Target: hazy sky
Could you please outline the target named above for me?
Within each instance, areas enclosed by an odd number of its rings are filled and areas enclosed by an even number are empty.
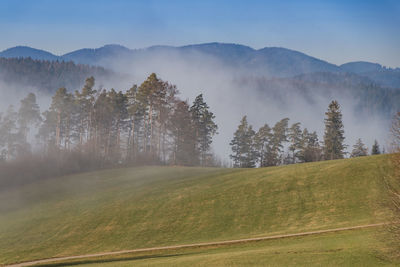
[[[377,62],[390,67],[400,67],[400,0],[354,1],[289,1],[269,1],[199,0],[195,1],[183,0],[168,1],[76,0],[61,1],[45,0],[0,0],[0,50],[19,45],[26,45],[47,50],[58,55],[77,49],[87,47],[99,47],[105,44],[119,44],[132,48],[139,48],[155,45],[182,45],[209,42],[224,42],[245,44],[255,48],[278,46],[294,49],[336,64],[359,60]]]

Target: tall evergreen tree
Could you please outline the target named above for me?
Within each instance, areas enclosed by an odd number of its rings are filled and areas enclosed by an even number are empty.
[[[114,115],[113,113],[114,107],[109,94],[105,89],[100,92],[94,104],[94,113],[93,117],[94,137],[93,145],[94,149],[94,156],[100,158],[104,161],[110,161],[110,149],[112,145],[111,142]]]
[[[264,124],[258,131],[255,136],[255,140],[256,146],[258,153],[260,165],[260,167],[263,167],[268,166],[268,156],[271,152],[271,144],[272,134],[271,129],[268,124]]]
[[[52,102],[50,108],[50,112],[54,113],[57,121],[51,121],[56,124],[52,126],[55,128],[55,143],[56,147],[61,148],[62,144],[65,149],[70,149],[72,129],[72,125],[75,108],[74,107],[74,98],[72,94],[68,93],[66,88],[59,88],[53,97]],[[64,144],[61,142],[64,141]]]
[[[109,155],[113,162],[120,162],[122,157],[121,148],[121,135],[127,125],[128,112],[127,108],[128,102],[127,96],[121,92],[122,91],[117,92],[113,89],[111,89],[107,96],[109,100],[111,109],[111,116],[112,116],[110,133],[109,135],[111,139],[109,141]]]
[[[284,144],[287,140],[287,135],[288,123],[289,119],[288,118],[284,118],[276,123],[272,129],[273,135],[272,133],[271,144],[271,149],[266,159],[267,165],[265,166],[275,166],[280,164],[282,160],[282,156],[284,145]]]
[[[20,108],[18,112],[18,124],[21,135],[23,142],[27,142],[27,138],[30,128],[31,125],[36,125],[37,127],[40,122],[41,122],[40,109],[36,101],[36,97],[34,93],[29,93],[25,98],[21,100]]]
[[[300,123],[298,122],[293,124],[292,124],[290,128],[288,129],[288,133],[287,135],[289,143],[289,151],[290,151],[292,155],[291,159],[291,163],[295,163],[298,157],[298,152],[301,147],[302,136],[302,132],[300,127]]]
[[[326,115],[325,122],[324,145],[324,156],[326,160],[340,159],[344,157],[345,151],[344,151],[346,147],[344,143],[344,128],[342,120],[342,114],[340,108],[340,104],[335,100],[330,103],[327,112],[324,114]]]
[[[196,163],[195,152],[195,134],[190,112],[189,110],[189,106],[186,101],[179,101],[176,106],[173,115],[170,126],[171,131],[173,140],[173,148],[171,160],[174,165],[193,165]]]
[[[246,115],[241,120],[240,124],[234,134],[234,137],[230,143],[233,153],[229,156],[232,158],[234,167],[247,168],[252,168],[256,166],[257,159],[258,157],[256,147],[255,137],[255,133],[251,125],[248,124]]]
[[[374,140],[374,143],[372,147],[371,153],[372,155],[376,155],[381,154],[380,148],[378,143],[377,140]]]
[[[200,164],[203,166],[207,165],[207,161],[210,161],[210,154],[208,153],[211,147],[212,139],[217,132],[218,127],[214,121],[215,117],[213,113],[209,109],[208,104],[204,101],[202,93],[195,98],[192,106],[190,107],[190,111],[195,129],[196,146],[196,150],[199,154]]]
[[[18,137],[18,129],[16,123],[18,117],[18,113],[14,109],[14,108],[11,104],[4,115],[0,125],[0,138],[1,154],[1,158],[5,160],[9,160],[15,158],[16,154]]]
[[[95,95],[97,91],[93,89],[95,82],[94,77],[90,77],[85,80],[84,86],[80,92],[75,90],[75,98],[76,106],[75,104],[76,109],[75,110],[77,123],[76,124],[76,130],[78,134],[79,142],[79,146],[81,150],[84,141],[89,141],[93,136],[93,115],[95,99]]]
[[[137,155],[139,151],[138,146],[139,137],[140,123],[142,122],[143,114],[144,110],[138,98],[138,89],[137,85],[133,85],[126,93],[127,101],[127,110],[129,118],[128,127],[127,153],[127,158],[130,162],[135,160]]]

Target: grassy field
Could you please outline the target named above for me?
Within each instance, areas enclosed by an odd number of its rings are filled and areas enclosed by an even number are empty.
[[[382,178],[391,171],[386,155],[259,169],[223,169],[168,167],[150,167],[115,169],[57,178],[0,192],[0,263],[9,263],[44,258],[157,246],[226,240],[352,226],[385,221],[389,213],[380,204],[384,194]],[[387,263],[378,256],[380,248],[374,237],[375,230],[357,230],[357,231],[263,242],[212,249],[183,250],[180,256],[134,258],[136,264],[148,265],[157,263],[191,265],[199,261],[205,262],[209,265],[234,265],[269,263],[276,265],[296,264],[300,262],[320,264],[328,263],[330,259],[336,258],[335,266],[344,263],[357,263],[364,258],[366,263]],[[132,262],[119,261],[106,263],[129,266]],[[301,253],[288,253],[294,250]]]
[[[396,266],[400,265],[387,259],[380,248],[385,244],[379,244],[376,238],[378,232],[374,228],[361,230],[324,234],[312,236],[273,240],[218,247],[170,250],[161,252],[125,254],[119,256],[94,258],[68,261],[69,265],[79,265],[91,267],[100,265],[105,267],[124,266],[207,266]],[[41,266],[53,267],[64,266],[65,262],[58,262]]]

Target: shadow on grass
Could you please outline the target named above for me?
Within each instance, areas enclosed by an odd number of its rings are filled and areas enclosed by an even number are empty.
[[[78,265],[91,264],[102,263],[115,262],[130,261],[146,259],[157,258],[164,258],[180,256],[186,255],[197,254],[199,253],[191,252],[193,253],[185,253],[173,254],[163,255],[157,254],[153,255],[131,256],[127,256],[118,258],[102,259],[84,259],[75,261],[67,262],[62,262],[46,263],[34,265],[32,266],[43,267],[50,267],[71,266]]]

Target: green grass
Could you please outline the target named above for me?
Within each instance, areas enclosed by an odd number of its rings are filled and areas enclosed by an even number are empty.
[[[377,248],[376,229],[364,229],[344,232],[324,234],[313,236],[291,238],[256,242],[218,247],[190,249],[180,249],[168,251],[149,253],[138,253],[109,257],[101,257],[69,261],[69,265],[80,265],[89,267],[101,265],[105,267],[120,266],[201,266],[396,266],[396,263],[390,262]],[[52,267],[65,266],[65,263],[54,263],[42,266]]]
[[[148,247],[235,239],[359,225],[385,221],[389,213],[378,204],[384,195],[382,177],[391,172],[387,155],[258,169],[227,169],[164,167],[150,167],[115,169],[58,178],[0,192],[0,263],[10,263],[44,258]],[[184,265],[190,265],[203,257],[213,265],[232,265],[227,259],[233,257],[244,264],[270,261],[277,265],[286,265],[290,259],[282,254],[274,255],[275,247],[270,247],[269,242],[261,242],[250,246],[242,252],[241,246],[219,250],[212,253],[187,255],[178,259],[174,257],[142,260],[144,265],[159,261],[177,260]],[[301,248],[303,243],[313,242],[316,247],[320,244],[340,242],[325,235],[320,238],[308,237],[276,241],[277,250],[285,251],[296,245]],[[357,248],[356,244],[350,251],[337,252],[350,263],[354,255],[354,261],[366,253],[374,258],[364,242]],[[301,255],[293,254],[297,260],[313,260],[312,253]],[[359,239],[373,237],[360,234]],[[320,256],[321,263],[329,259]]]

